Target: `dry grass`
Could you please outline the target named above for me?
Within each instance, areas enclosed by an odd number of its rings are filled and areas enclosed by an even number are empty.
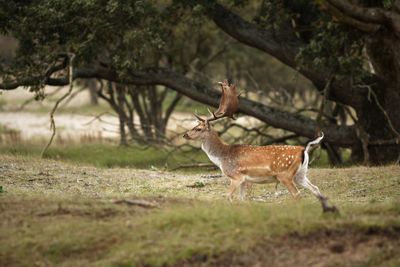
[[[224,198],[227,182],[226,178],[206,178],[201,174],[189,174],[119,168],[109,169],[99,168],[30,157],[0,155],[0,184],[5,192],[0,193],[0,266],[129,266],[200,265],[209,266],[256,265],[291,266],[295,264],[315,266],[353,266],[398,266],[400,259],[398,255],[400,231],[400,168],[396,166],[374,168],[358,167],[343,169],[325,169],[311,170],[309,176],[341,211],[341,215],[331,216],[322,215],[318,202],[308,193],[303,191],[303,198],[299,201],[294,201],[283,188],[279,195],[274,195],[274,185],[257,186],[252,201],[228,203]],[[113,199],[143,199],[157,203],[158,207],[152,209],[113,203]],[[187,187],[195,184],[201,187]]]

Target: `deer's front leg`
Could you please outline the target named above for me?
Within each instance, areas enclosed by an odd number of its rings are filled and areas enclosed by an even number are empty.
[[[241,201],[244,201],[245,199],[246,191],[246,187],[250,186],[249,185],[249,183],[243,178],[242,178],[239,184],[239,196]]]
[[[241,184],[241,179],[237,179],[233,178],[230,177],[230,184],[227,194],[227,196],[230,202],[234,201],[233,200],[233,197],[232,197],[234,193]]]

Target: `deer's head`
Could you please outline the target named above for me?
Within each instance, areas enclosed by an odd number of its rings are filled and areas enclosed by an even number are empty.
[[[203,119],[200,117],[196,115],[195,115],[198,120],[198,124],[193,128],[185,133],[183,137],[188,140],[202,140],[206,139],[209,135],[211,131],[211,128],[209,123],[207,119]]]

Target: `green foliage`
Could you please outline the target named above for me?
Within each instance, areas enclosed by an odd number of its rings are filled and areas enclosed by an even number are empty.
[[[339,76],[346,76],[350,74],[353,77],[354,81],[358,81],[365,77],[366,72],[363,68],[365,59],[362,53],[365,43],[365,37],[362,33],[351,27],[337,23],[332,21],[331,17],[324,14],[310,1],[263,1],[261,5],[259,14],[255,20],[260,26],[278,31],[277,32],[278,38],[287,38],[289,42],[295,36],[285,36],[286,28],[291,27],[295,28],[296,32],[296,38],[304,43],[297,56],[299,67],[306,66],[317,69],[321,68],[330,69],[332,74]]]
[[[4,186],[0,186],[0,193],[3,193],[8,192],[2,187]]]
[[[162,5],[158,6],[149,1],[106,1],[76,0],[72,1],[50,0],[52,1],[9,2],[6,6],[5,12],[12,15],[7,21],[0,24],[1,30],[17,38],[19,42],[16,59],[14,63],[6,73],[34,79],[35,91],[39,90],[43,82],[41,78],[48,68],[52,66],[59,54],[69,52],[76,53],[76,64],[81,67],[98,61],[111,65],[123,74],[128,69],[132,67],[145,67],[151,61],[150,54],[163,48],[164,44],[163,38]]]
[[[313,37],[308,45],[299,52],[298,59],[301,65],[310,65],[316,68],[327,67],[335,74],[343,76],[351,74],[356,82],[365,77],[365,72],[363,68],[363,63],[364,59],[362,53],[364,45],[364,40],[362,35],[349,28],[349,27],[326,21],[320,32]]]
[[[255,20],[260,26],[277,30],[286,22],[291,19],[292,15],[286,8],[285,10],[285,5],[283,1],[277,0],[273,0],[271,1],[263,1],[260,8],[259,14]]]
[[[383,6],[388,9],[389,9],[393,6],[394,2],[394,0],[383,0],[382,3],[383,1]]]
[[[18,39],[19,44],[15,59],[11,66],[0,64],[0,71],[5,82],[21,77],[31,79],[31,90],[36,92],[39,100],[46,96],[43,91],[44,75],[47,70],[60,60],[60,54],[68,52],[76,53],[75,65],[79,67],[90,67],[94,65],[105,65],[114,70],[123,78],[128,78],[132,69],[140,69],[162,65],[172,68],[183,73],[199,68],[204,76],[218,74],[225,78],[224,72],[227,66],[235,71],[251,66],[250,70],[263,69],[266,60],[260,54],[236,45],[230,47],[229,54],[221,64],[204,69],[208,61],[226,42],[217,31],[212,22],[207,19],[207,12],[215,6],[215,1],[191,1],[187,0],[169,1],[75,0],[71,1],[52,0],[48,1],[15,2],[11,0],[4,4],[0,12],[14,15],[5,20],[0,20],[0,30]],[[364,41],[361,34],[350,28],[334,23],[316,8],[315,4],[309,1],[265,1],[254,3],[247,1],[226,0],[221,3],[241,10],[237,12],[252,14],[256,13],[253,19],[262,27],[274,29],[283,41],[292,42],[296,37],[307,44],[300,52],[298,58],[299,64],[329,67],[334,74],[343,75],[350,73],[357,79],[363,76],[361,49]],[[294,23],[297,35],[278,34]],[[249,80],[248,74],[233,73],[238,78]],[[264,83],[263,75],[256,74],[256,80]],[[254,68],[255,60],[260,61],[260,68]],[[388,6],[390,1],[385,1]]]

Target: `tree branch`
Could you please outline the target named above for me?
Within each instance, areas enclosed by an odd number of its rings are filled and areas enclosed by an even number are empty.
[[[228,34],[242,43],[260,50],[269,54],[294,69],[299,71],[303,76],[312,81],[317,90],[322,92],[331,73],[331,70],[322,68],[317,69],[307,66],[301,66],[296,62],[296,58],[301,48],[305,46],[296,36],[294,31],[288,27],[277,32],[274,30],[261,28],[257,25],[244,20],[243,18],[219,4],[214,4],[208,11],[209,16],[213,19],[217,26]],[[330,100],[354,107],[360,106],[365,95],[365,91],[361,90],[347,90],[351,85],[351,80],[347,78],[340,79],[342,80],[337,79],[332,83],[331,88]],[[379,80],[379,78],[371,74],[370,79]]]
[[[322,10],[331,15],[337,20],[343,23],[351,26],[364,32],[370,33],[374,33],[378,31],[381,27],[381,25],[380,24],[370,23],[364,22],[353,18],[345,14],[335,7],[327,2],[323,2],[322,4],[321,2],[321,10]]]
[[[349,1],[339,0],[326,0],[326,2],[333,6],[349,17],[353,18],[365,23],[371,23],[389,26],[397,33],[400,34],[400,15],[392,11],[386,10],[382,8],[367,8],[363,7],[353,4]]]
[[[236,14],[227,9],[221,5],[215,4],[212,8],[208,10],[211,17],[218,27],[220,28],[232,37],[243,43],[272,55],[284,63],[292,67],[296,66],[295,57],[299,49],[303,44],[296,38],[294,33],[289,31],[277,34],[271,30],[258,27],[256,24],[246,21]]]
[[[69,87],[70,85],[68,92],[65,94],[59,99],[57,101],[50,113],[50,123],[51,121],[50,129],[52,130],[52,134],[50,139],[46,146],[44,148],[41,153],[41,157],[43,158],[45,154],[45,153],[52,143],[53,139],[56,134],[56,127],[54,119],[54,114],[56,111],[59,104],[71,94],[73,87],[73,75],[72,75],[74,67],[73,68],[74,57],[75,59],[75,54],[71,53],[70,55],[69,53],[69,73],[67,79],[68,79]]]
[[[195,81],[173,71],[162,68],[150,69],[143,71],[137,71],[131,70],[129,78],[121,79],[115,71],[102,68],[94,68],[92,69],[83,68],[79,69],[75,69],[73,79],[84,78],[95,78],[135,85],[164,85],[196,101],[216,107],[219,105],[220,92],[210,88],[204,84]],[[300,115],[282,111],[242,97],[240,100],[239,112],[256,118],[277,128],[281,128],[309,138],[313,138],[317,124],[313,120]],[[356,142],[357,137],[354,128],[347,126],[327,125],[322,129],[326,134],[326,140],[336,145],[343,146],[350,146]],[[47,80],[52,85],[67,85],[69,79],[65,78]]]
[[[182,95],[181,94],[177,92],[176,95],[171,103],[168,107],[165,112],[164,119],[164,121],[165,125],[166,125],[172,113],[176,106],[179,102],[182,97]]]
[[[220,92],[209,88],[203,84],[197,82],[169,70],[163,69],[158,69],[158,71],[153,70],[149,72],[132,72],[131,81],[136,84],[162,84],[179,92],[199,102],[213,106],[218,108],[219,102]],[[312,120],[303,116],[293,114],[269,107],[257,102],[241,97],[238,111],[259,119],[277,128],[285,129],[313,139],[317,124]],[[327,141],[342,146],[348,146],[355,143],[356,136],[353,128],[347,126],[327,125],[322,130],[327,133]]]

